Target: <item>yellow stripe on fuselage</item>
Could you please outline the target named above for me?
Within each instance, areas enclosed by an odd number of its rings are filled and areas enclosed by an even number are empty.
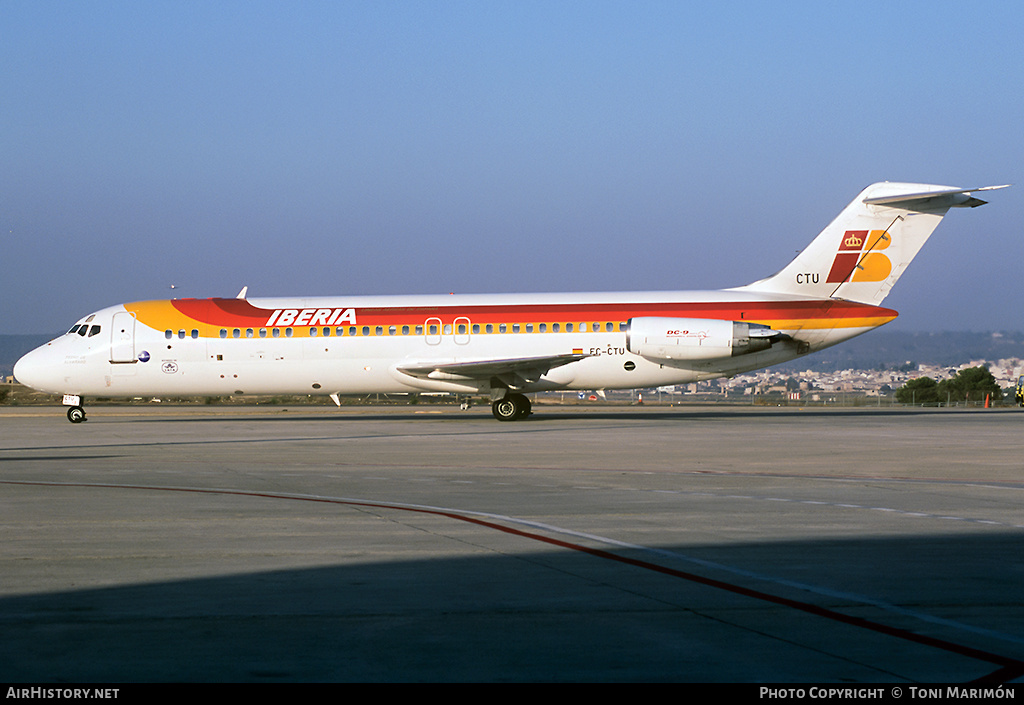
[[[766,319],[751,321],[767,325],[776,330],[789,330],[787,331],[856,328],[871,328],[880,326],[895,320],[896,316],[880,316],[878,317],[862,317],[807,319],[775,320]]]
[[[134,314],[138,321],[156,331],[171,330],[175,333],[180,330],[186,331],[186,335],[190,334],[192,330],[197,330],[200,338],[217,338],[222,327],[200,322],[178,311],[170,300],[155,300],[130,303],[125,305],[126,310]]]
[[[231,326],[204,323],[184,314],[176,308],[171,300],[155,300],[129,303],[125,305],[126,310],[134,314],[138,321],[156,331],[185,331],[185,336],[191,336],[191,331],[196,330],[200,338],[220,338],[222,330]],[[861,328],[868,329],[883,325],[895,319],[896,315],[849,317],[842,316],[786,319],[766,318],[748,318],[749,322],[767,325],[776,330],[787,331],[844,329]],[[295,327],[296,337],[305,337],[308,333],[308,327]],[[587,319],[584,314],[568,320],[578,321]],[[408,322],[411,327],[422,323],[422,319]],[[524,333],[521,334],[535,335],[544,333]],[[482,331],[473,335],[486,334]]]

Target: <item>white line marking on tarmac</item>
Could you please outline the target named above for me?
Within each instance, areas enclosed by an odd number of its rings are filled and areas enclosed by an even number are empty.
[[[591,540],[598,543],[686,562],[703,567],[773,584],[780,585],[835,599],[840,599],[873,607],[928,623],[1015,643],[1024,643],[1024,637],[995,631],[939,617],[854,593],[845,592],[780,578],[667,550],[634,544],[586,532],[569,529],[538,521],[517,518],[506,515],[439,506],[323,495],[253,491],[224,488],[173,486],[154,486],[98,483],[2,480],[0,484],[18,484],[193,492],[270,498],[321,501],[406,510],[421,510],[498,521],[513,525],[526,526],[556,534]]]

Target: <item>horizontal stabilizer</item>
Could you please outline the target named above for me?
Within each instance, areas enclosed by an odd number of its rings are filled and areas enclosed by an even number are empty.
[[[866,198],[862,201],[868,205],[903,205],[909,208],[912,203],[926,206],[930,208],[967,207],[977,207],[988,202],[969,196],[974,192],[987,191],[1007,188],[1009,184],[965,189],[950,189],[946,190],[903,194],[898,194]]]

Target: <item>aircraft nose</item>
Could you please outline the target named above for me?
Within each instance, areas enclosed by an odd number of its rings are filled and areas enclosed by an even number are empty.
[[[37,390],[54,392],[52,381],[54,374],[54,368],[48,348],[44,346],[27,353],[16,362],[13,370],[15,379],[20,383]]]

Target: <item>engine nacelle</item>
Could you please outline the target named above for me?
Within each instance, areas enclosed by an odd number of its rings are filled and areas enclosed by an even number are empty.
[[[631,352],[649,359],[687,361],[727,358],[756,352],[770,348],[773,340],[783,334],[764,325],[738,321],[692,318],[639,317],[630,319],[627,337],[627,348]]]

